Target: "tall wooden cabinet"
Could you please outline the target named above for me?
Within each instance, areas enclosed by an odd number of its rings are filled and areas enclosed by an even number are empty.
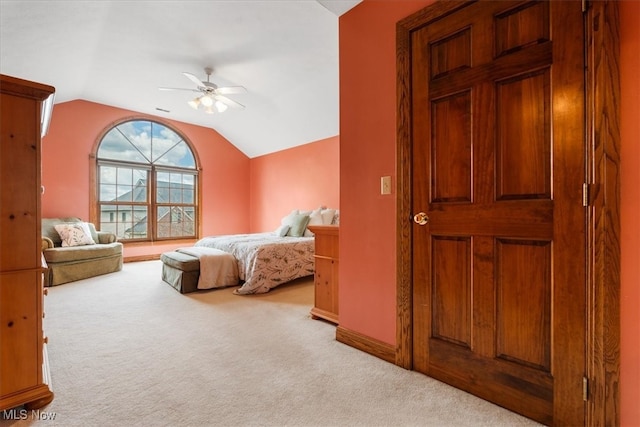
[[[0,74],[0,289],[0,411],[23,405],[31,409],[37,409],[51,402],[53,394],[49,387],[48,368],[46,360],[45,337],[43,331],[43,302],[44,298],[43,279],[43,263],[41,249],[41,135],[43,103],[54,91],[53,87],[6,76]]]
[[[326,225],[321,226],[309,226],[309,230],[315,234],[315,301],[314,306],[311,310],[311,314],[313,318],[321,318],[337,324],[339,320],[338,297],[339,236],[339,227]]]

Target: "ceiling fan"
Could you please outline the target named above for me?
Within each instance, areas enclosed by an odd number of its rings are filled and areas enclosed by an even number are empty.
[[[204,70],[207,76],[207,81],[202,81],[192,74],[187,72],[181,73],[197,86],[194,88],[170,88],[160,87],[159,90],[174,90],[198,92],[202,94],[187,103],[196,110],[201,109],[206,113],[211,114],[224,112],[228,107],[244,109],[243,105],[223,95],[239,93],[246,93],[246,89],[242,86],[236,86],[220,87],[209,81],[211,75],[214,70],[210,67],[206,67]]]

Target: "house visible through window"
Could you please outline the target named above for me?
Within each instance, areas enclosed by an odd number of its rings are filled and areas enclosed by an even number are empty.
[[[197,191],[198,175],[194,153],[183,137],[165,125],[156,122],[143,120],[134,120],[118,124],[108,131],[101,140],[97,152],[97,209],[101,230],[114,232],[120,240],[143,240],[150,241],[181,238],[195,238],[198,227]]]

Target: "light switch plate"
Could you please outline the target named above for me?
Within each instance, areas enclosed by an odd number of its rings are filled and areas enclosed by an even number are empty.
[[[386,195],[391,194],[391,176],[385,176],[381,177],[381,190],[380,190],[382,195]]]

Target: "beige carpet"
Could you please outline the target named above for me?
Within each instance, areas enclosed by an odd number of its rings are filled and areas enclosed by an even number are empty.
[[[310,318],[308,313],[313,301],[313,282],[308,278],[280,287],[265,295],[249,296],[232,295],[233,288],[181,295],[160,279],[161,265],[159,261],[126,264],[121,272],[50,288],[45,301],[45,322],[55,400],[40,413],[40,421],[29,412],[24,420],[1,420],[2,425],[83,426],[522,426],[538,424],[418,373],[408,371],[335,341],[335,326]]]

